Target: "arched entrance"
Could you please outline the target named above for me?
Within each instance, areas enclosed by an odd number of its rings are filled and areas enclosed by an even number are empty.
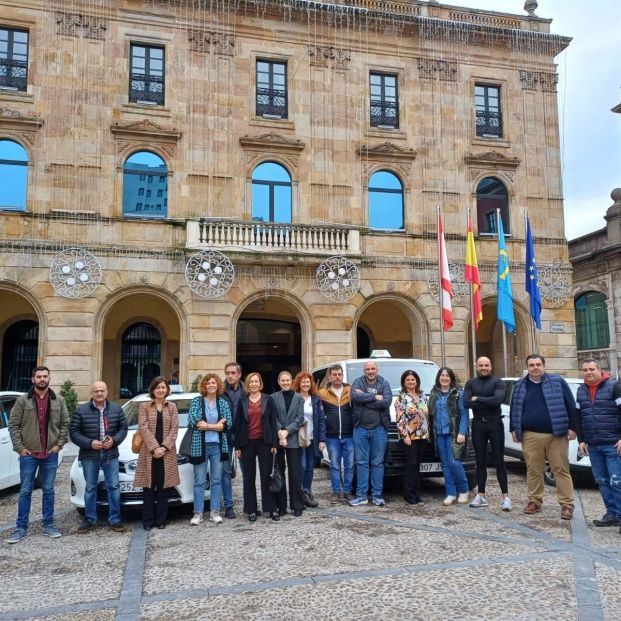
[[[388,350],[393,358],[409,358],[413,357],[426,358],[428,354],[428,345],[426,325],[413,307],[397,297],[383,297],[373,300],[362,308],[357,320],[356,329],[356,357],[361,358],[368,357],[372,350],[383,349]]]
[[[40,337],[39,318],[35,305],[16,290],[9,287],[0,287],[0,390],[27,391],[31,386],[31,371],[38,364],[40,351],[39,342]]]
[[[147,391],[151,380],[156,376],[161,374],[170,379],[179,377],[180,339],[180,326],[178,317],[171,305],[159,296],[147,292],[130,294],[112,304],[104,318],[103,331],[103,355],[102,378],[108,385],[111,399],[126,399]]]
[[[278,389],[277,377],[281,370],[288,370],[294,375],[302,369],[302,330],[299,318],[295,308],[283,298],[277,297],[258,298],[243,309],[238,319],[236,329],[236,360],[241,364],[244,376],[253,371],[259,372],[263,379],[265,392],[270,393]]]
[[[516,330],[514,334],[506,333],[506,357],[507,363],[505,368],[505,358],[503,344],[503,323],[497,320],[497,302],[495,298],[483,300],[483,318],[476,333],[476,357],[485,356],[491,360],[495,374],[500,377],[510,377],[521,376],[524,368],[524,361],[529,352],[530,333],[527,323],[522,316],[518,307],[514,306],[516,325]],[[470,376],[474,376],[474,371],[472,359],[472,337],[470,323],[468,323],[468,366]]]

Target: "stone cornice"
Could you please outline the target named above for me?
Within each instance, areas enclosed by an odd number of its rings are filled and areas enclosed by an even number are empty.
[[[369,159],[396,159],[413,161],[417,154],[416,150],[403,148],[388,141],[373,146],[360,145],[355,152],[362,157]]]
[[[517,157],[511,158],[506,156],[499,152],[493,151],[482,153],[471,153],[465,156],[465,163],[470,166],[489,168],[504,169],[512,170],[517,168],[522,161]]]
[[[259,151],[272,150],[282,153],[299,153],[307,146],[302,141],[285,137],[274,132],[270,132],[256,136],[251,136],[245,135],[238,140],[243,149]]]
[[[181,138],[182,133],[173,128],[167,128],[156,123],[148,119],[124,124],[116,123],[110,127],[110,131],[119,139],[132,140],[138,140],[147,138],[162,143],[176,143]]]
[[[44,120],[37,114],[27,112],[25,113],[15,109],[3,107],[0,107],[0,128],[22,131],[36,131],[44,124]]]

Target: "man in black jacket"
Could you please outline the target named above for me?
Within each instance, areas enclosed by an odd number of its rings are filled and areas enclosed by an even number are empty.
[[[503,496],[501,508],[509,512],[512,508],[511,500],[508,494],[508,481],[506,468],[504,462],[504,427],[502,421],[501,408],[505,395],[506,388],[504,382],[492,374],[492,365],[489,358],[482,356],[477,359],[476,364],[477,377],[470,379],[464,387],[464,406],[473,410],[472,431],[472,440],[476,456],[476,468],[478,492],[474,500],[470,503],[470,507],[479,508],[488,506],[486,495],[487,463],[488,442],[489,442],[495,465],[497,477]]]
[[[80,448],[78,458],[81,462],[86,485],[84,497],[85,507],[85,517],[77,532],[81,534],[91,531],[97,525],[97,488],[100,469],[103,470],[108,498],[108,521],[110,528],[117,532],[123,532],[127,530],[122,522],[120,508],[119,464],[118,459],[119,454],[118,447],[126,437],[128,428],[126,416],[118,404],[110,402],[107,398],[108,392],[106,384],[102,381],[96,381],[91,388],[91,400],[77,408],[71,420],[70,429],[71,440]]]

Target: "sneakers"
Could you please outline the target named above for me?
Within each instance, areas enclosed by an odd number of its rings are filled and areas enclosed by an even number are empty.
[[[81,524],[77,530],[77,534],[85,534],[94,530],[95,530],[96,526],[96,525],[87,519],[84,519]]]
[[[117,522],[115,523],[109,525],[109,526],[112,531],[119,533],[124,533],[129,531],[130,529],[122,522]]]
[[[190,519],[190,524],[195,526],[200,524],[203,520],[203,514],[198,512],[195,512],[191,520]]]
[[[27,533],[26,529],[20,528],[16,528],[6,541],[10,544],[14,544],[17,543],[25,537]]]
[[[571,520],[573,517],[574,510],[574,506],[566,504],[565,504],[561,506],[561,519],[566,520]]]
[[[43,527],[43,534],[51,538],[60,538],[62,535],[60,531],[52,525],[47,525]]]
[[[457,503],[460,504],[467,504],[469,500],[469,496],[468,492],[464,492],[466,493],[459,493],[458,497],[457,498]]]
[[[349,501],[349,505],[352,506],[368,505],[368,501],[367,497],[356,497]]]
[[[372,500],[374,505],[380,507],[384,507],[386,504],[384,499],[382,498],[384,497],[379,496],[375,497],[374,495],[373,500]]]
[[[225,509],[224,517],[227,519],[234,519],[236,518],[236,514],[233,507],[229,507]]]
[[[209,516],[209,520],[212,522],[217,524],[222,523],[223,520],[218,511],[211,511]]]
[[[592,522],[593,525],[597,527],[601,527],[618,526],[620,523],[620,519],[616,518],[607,512],[603,515],[601,519],[594,519]]]
[[[347,492],[343,494],[342,493],[341,497],[344,497],[347,502],[348,502],[354,499],[355,497],[355,495],[351,492]]]
[[[445,506],[449,506],[455,503],[457,499],[456,496],[452,495],[447,495],[443,501],[443,505]]]
[[[524,513],[530,515],[538,513],[542,511],[541,505],[533,501],[529,501],[523,510]]]
[[[507,496],[506,498],[505,496],[501,503],[501,508],[503,511],[507,511],[507,512],[512,510],[512,503],[511,499]]]
[[[475,508],[479,508],[486,507],[488,506],[488,502],[485,497],[485,496],[478,494],[477,494],[473,500],[469,504],[470,507]]]

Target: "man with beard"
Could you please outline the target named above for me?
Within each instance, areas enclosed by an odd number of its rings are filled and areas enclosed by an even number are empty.
[[[50,374],[48,367],[40,366],[34,369],[32,375],[32,388],[25,394],[18,398],[11,412],[9,430],[14,450],[20,455],[20,491],[18,503],[18,513],[15,530],[6,541],[12,544],[18,542],[26,536],[28,527],[32,493],[37,472],[40,476],[42,491],[43,533],[52,538],[59,538],[62,534],[54,525],[54,487],[58,461],[58,453],[67,441],[70,419],[64,399],[49,388]]]

